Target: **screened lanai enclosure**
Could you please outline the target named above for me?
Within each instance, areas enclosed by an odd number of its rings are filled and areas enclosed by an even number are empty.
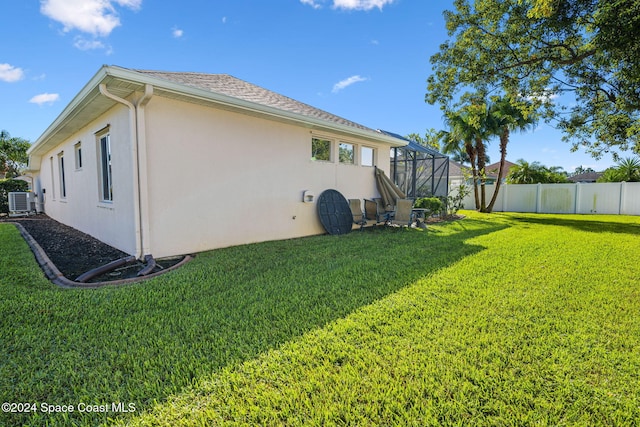
[[[423,197],[447,197],[448,193],[449,157],[435,150],[419,144],[397,134],[385,131],[379,131],[385,134],[407,141],[407,145],[403,147],[392,148],[390,161],[391,165],[390,172],[390,177],[407,196],[413,199]]]

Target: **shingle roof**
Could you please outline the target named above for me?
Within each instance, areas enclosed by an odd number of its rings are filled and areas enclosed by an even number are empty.
[[[601,172],[584,172],[586,173],[577,174],[569,177],[568,180],[572,182],[595,182],[604,174]]]
[[[449,160],[449,176],[451,177],[455,176],[456,177],[462,176],[464,175],[463,171],[466,173],[470,173],[470,167],[464,165],[460,163],[456,162],[452,160]]]
[[[152,77],[228,96],[246,101],[313,118],[348,126],[368,131],[375,132],[375,130],[335,115],[277,93],[239,79],[227,74],[210,74],[190,72],[171,72],[144,70],[132,70]]]
[[[495,162],[495,163],[485,166],[486,175],[493,178],[497,178],[499,170],[500,164],[500,162]],[[510,171],[511,167],[515,166],[516,164],[507,160],[505,160],[505,167],[504,174],[503,178],[506,178]]]

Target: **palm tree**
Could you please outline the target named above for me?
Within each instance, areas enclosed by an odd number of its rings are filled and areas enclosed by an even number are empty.
[[[523,159],[519,159],[510,169],[507,181],[512,184],[532,184],[546,181],[545,180],[545,167],[538,162],[529,163]]]
[[[494,192],[490,202],[485,211],[491,213],[495,204],[504,174],[507,147],[511,132],[516,131],[523,131],[527,129],[536,122],[536,118],[531,112],[531,103],[524,101],[515,102],[511,97],[504,97],[496,99],[490,107],[488,116],[489,126],[493,132],[499,136],[500,140],[500,164]]]
[[[477,185],[478,171],[476,166],[477,154],[475,147],[473,143],[475,135],[475,129],[471,122],[468,114],[462,111],[454,112],[450,111],[445,114],[444,120],[450,131],[443,131],[441,139],[443,142],[442,151],[447,154],[464,152],[467,156],[471,167],[476,209],[480,209],[480,203]]]
[[[637,157],[629,157],[621,160],[617,162],[617,172],[622,181],[629,182],[636,182],[640,181],[640,159]]]
[[[597,182],[640,182],[640,158],[636,157],[628,157],[618,161],[616,166],[607,169],[603,175]]]
[[[486,165],[488,162],[486,143],[491,136],[495,134],[488,104],[483,97],[477,95],[472,98],[470,103],[466,108],[473,131],[474,148],[476,153],[477,161],[478,174],[480,185],[480,200],[478,209],[482,212],[487,212],[486,207]]]

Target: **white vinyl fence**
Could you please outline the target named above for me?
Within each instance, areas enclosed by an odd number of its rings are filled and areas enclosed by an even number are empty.
[[[504,184],[500,186],[499,193],[493,211],[498,212],[524,212],[547,213],[607,214],[640,215],[640,183],[589,183],[567,184]],[[464,200],[465,209],[475,209],[475,204],[473,191]],[[486,192],[487,206],[491,199],[496,185],[486,185]]]

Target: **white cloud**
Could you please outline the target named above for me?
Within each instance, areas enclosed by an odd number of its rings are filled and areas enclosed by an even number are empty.
[[[356,83],[366,81],[369,79],[365,78],[364,78],[358,75],[354,75],[337,83],[333,86],[332,93],[336,93],[349,86]]]
[[[120,25],[120,20],[114,4],[131,9],[136,10],[140,8],[142,0],[41,0],[41,13],[50,18],[62,24],[64,32],[68,32],[74,29],[97,36],[108,36],[114,28]]]
[[[24,71],[20,68],[15,67],[7,63],[2,63],[0,66],[0,81],[10,82],[9,83],[18,81],[24,78]]]
[[[307,5],[308,5],[315,9],[318,9],[322,6],[314,0],[300,0],[301,3]]]
[[[105,49],[106,47],[103,42],[99,40],[93,39],[95,40],[88,40],[81,37],[77,37],[74,42],[74,46],[80,50],[86,50]]]
[[[184,31],[183,30],[176,27],[173,27],[172,30],[172,36],[175,38],[180,38],[184,35]]]
[[[59,94],[55,94],[43,93],[44,94],[37,95],[30,99],[29,102],[32,103],[37,104],[41,106],[44,104],[51,104],[58,100],[59,98]]]
[[[394,3],[395,0],[333,0],[333,7],[335,8],[353,10],[370,10],[376,7],[381,10],[385,6]]]
[[[226,16],[222,18],[222,23],[225,24],[227,23],[227,18]]]
[[[396,0],[332,0],[334,9],[361,10],[367,11],[376,8],[382,10],[383,7],[387,5],[393,4]],[[327,0],[299,0],[303,4],[308,5],[316,9],[320,9]]]
[[[542,93],[528,96],[524,98],[528,101],[537,101],[545,103],[548,102],[552,101],[558,98],[560,96],[559,95],[549,90],[550,91],[543,91]]]

